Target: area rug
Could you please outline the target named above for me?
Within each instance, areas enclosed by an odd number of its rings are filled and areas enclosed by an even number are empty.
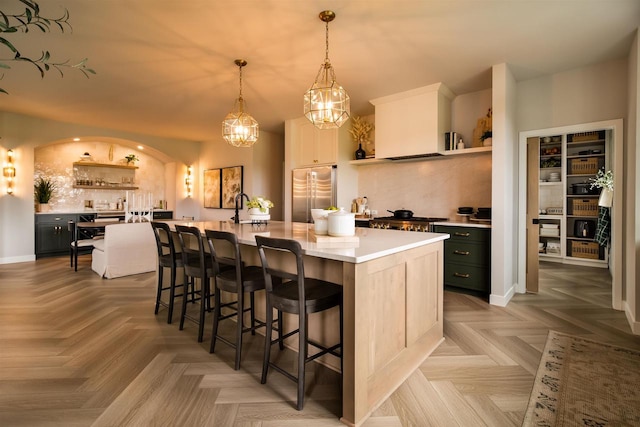
[[[623,348],[557,332],[551,330],[548,335],[522,426],[640,426],[640,351]]]

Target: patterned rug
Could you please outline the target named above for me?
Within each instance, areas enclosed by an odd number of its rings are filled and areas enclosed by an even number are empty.
[[[552,331],[548,335],[522,426],[640,426],[640,352]]]

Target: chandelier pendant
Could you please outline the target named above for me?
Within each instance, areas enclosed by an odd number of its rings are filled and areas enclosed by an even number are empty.
[[[326,44],[325,59],[320,68],[313,84],[304,95],[304,114],[317,128],[322,129],[338,128],[348,120],[350,116],[350,100],[349,96],[343,87],[336,82],[335,73],[329,59],[329,36],[328,23],[332,21],[335,17],[335,12],[327,10],[320,13],[319,18],[326,24],[326,35],[325,40]]]
[[[258,141],[259,133],[259,127],[258,123],[245,109],[245,102],[242,95],[242,67],[247,66],[247,61],[241,59],[237,59],[233,62],[239,67],[239,97],[235,100],[233,108],[230,113],[226,116],[222,123],[222,136],[229,144],[235,147],[250,147]]]

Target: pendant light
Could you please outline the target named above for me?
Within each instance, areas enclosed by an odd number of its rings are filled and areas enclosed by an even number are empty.
[[[349,96],[342,86],[336,82],[335,73],[329,59],[329,34],[328,23],[332,21],[335,17],[335,12],[327,10],[320,13],[319,18],[326,24],[326,43],[325,60],[317,74],[315,81],[309,90],[304,94],[304,114],[317,128],[322,129],[338,128],[349,119],[350,113],[350,100]]]
[[[239,67],[239,96],[235,102],[232,110],[225,118],[222,123],[222,134],[224,139],[231,145],[235,147],[250,147],[257,142],[259,135],[259,127],[258,123],[249,113],[245,111],[245,105],[242,93],[242,67],[247,66],[247,61],[241,59],[237,59],[233,62]]]

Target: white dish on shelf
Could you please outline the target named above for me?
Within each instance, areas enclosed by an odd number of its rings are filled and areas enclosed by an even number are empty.
[[[557,229],[559,228],[559,224],[550,224],[544,223],[546,224],[541,224],[542,228],[549,229]]]

